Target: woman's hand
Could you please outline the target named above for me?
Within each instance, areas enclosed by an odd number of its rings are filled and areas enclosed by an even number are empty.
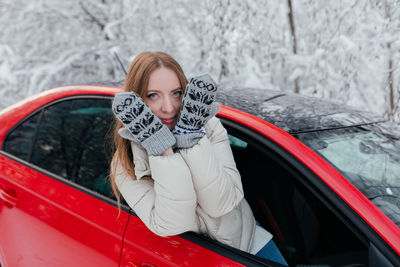
[[[176,147],[181,148],[187,148],[192,147],[198,143],[198,142],[205,134],[204,126],[208,120],[215,116],[220,106],[214,102],[217,90],[217,86],[211,77],[207,74],[205,74],[191,79],[187,86],[183,99],[181,111],[177,124],[173,130],[173,133],[176,138]]]

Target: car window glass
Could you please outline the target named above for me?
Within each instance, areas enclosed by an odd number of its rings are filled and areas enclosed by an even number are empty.
[[[31,147],[32,145],[38,119],[40,115],[40,112],[37,112],[36,114],[30,117],[10,132],[4,142],[4,151],[5,151],[23,160],[28,161],[30,156]]]
[[[303,142],[332,163],[344,176],[391,219],[396,224],[400,227],[400,204],[399,206],[400,182],[399,174],[400,172],[400,145],[399,136],[383,132],[382,125],[375,126],[355,127],[350,128],[338,129],[299,134],[297,137]]]
[[[32,154],[31,162],[36,165],[69,180],[106,196],[112,196],[108,178],[109,170],[109,162],[110,158],[106,147],[108,134],[112,126],[113,118],[111,110],[111,101],[107,99],[74,99],[60,102],[49,107],[44,110],[38,129],[38,131]]]

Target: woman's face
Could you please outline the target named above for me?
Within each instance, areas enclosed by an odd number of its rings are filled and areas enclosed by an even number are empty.
[[[182,95],[183,91],[180,84],[179,80],[175,72],[168,68],[162,67],[154,70],[150,75],[148,86],[144,99],[146,103],[157,117],[171,130],[173,129],[177,122],[182,102]]]

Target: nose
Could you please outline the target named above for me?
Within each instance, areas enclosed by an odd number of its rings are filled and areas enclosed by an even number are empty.
[[[161,109],[164,113],[172,113],[174,109],[174,107],[172,99],[169,97],[165,97],[163,100],[162,104]]]

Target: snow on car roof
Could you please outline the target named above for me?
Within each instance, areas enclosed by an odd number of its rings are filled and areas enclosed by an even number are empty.
[[[338,103],[323,99],[286,92],[273,90],[248,88],[240,89],[219,89],[217,97],[217,101],[222,104],[247,112],[273,124],[278,127],[292,134],[300,132],[305,132],[347,127],[385,121],[384,119],[375,114],[360,110]]]

